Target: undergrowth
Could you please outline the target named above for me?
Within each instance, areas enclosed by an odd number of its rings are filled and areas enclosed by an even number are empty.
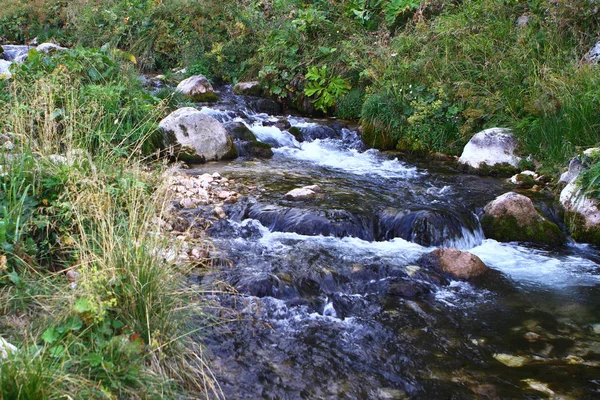
[[[157,133],[157,123],[167,112],[165,103],[143,91],[133,68],[133,57],[108,47],[103,49],[75,49],[53,55],[31,51],[27,61],[16,69],[11,80],[3,83],[0,92],[0,129],[3,133],[0,154],[0,331],[3,337],[19,349],[0,362],[0,399],[76,398],[80,399],[221,397],[205,363],[200,346],[189,337],[202,327],[189,321],[201,317],[200,294],[186,285],[187,267],[175,263],[171,253],[177,252],[180,244],[159,230],[167,201],[162,183],[165,166],[156,155],[160,144]]]

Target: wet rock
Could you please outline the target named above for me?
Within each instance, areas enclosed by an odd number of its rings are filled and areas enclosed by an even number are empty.
[[[557,225],[549,221],[541,215],[535,208],[531,200],[527,197],[513,192],[510,192],[500,196],[485,206],[484,211],[485,213],[481,220],[482,227],[487,237],[504,242],[519,241],[555,245],[560,245],[566,243],[566,238]]]
[[[10,67],[12,64],[12,62],[0,59],[0,79],[5,78],[9,78],[13,75],[10,71]]]
[[[485,167],[496,167],[501,168],[505,166],[516,168],[520,160],[514,153],[517,145],[516,139],[509,129],[501,128],[491,128],[480,132],[473,136],[464,149],[462,154],[458,162],[474,169],[481,169]]]
[[[556,395],[554,391],[550,389],[548,385],[539,381],[531,379],[524,379],[526,380],[522,380],[532,389],[541,392],[554,399]]]
[[[272,146],[266,143],[259,142],[254,134],[243,122],[237,121],[233,121],[225,124],[225,127],[233,139],[238,153],[240,157],[271,158],[273,155]]]
[[[388,388],[378,388],[376,395],[376,399],[381,400],[402,400],[410,398],[405,391],[400,389]]]
[[[21,62],[25,60],[27,56],[29,50],[34,48],[34,46],[18,45],[3,45],[2,48],[3,48],[2,57],[4,60],[9,61]]]
[[[283,130],[281,131],[287,130],[291,128],[291,124],[287,118],[280,118],[275,125],[278,129]]]
[[[260,82],[256,81],[249,82],[239,82],[233,86],[233,90],[234,94],[239,95],[243,95],[260,96],[262,93],[262,88]]]
[[[501,353],[497,353],[493,355],[496,360],[509,367],[521,367],[528,362],[528,358],[521,356],[516,356],[508,354]]]
[[[236,158],[237,154],[232,138],[228,135],[223,125],[215,119],[191,107],[184,107],[175,111],[161,121],[159,125],[164,134],[164,143],[170,156],[179,160],[191,163],[202,163],[207,161]]]
[[[8,358],[9,354],[12,353],[18,352],[18,348],[15,346],[6,341],[4,338],[0,337],[0,359],[4,359]]]
[[[289,200],[295,201],[306,200],[312,199],[316,197],[316,191],[312,190],[306,186],[302,188],[298,188],[291,190],[284,195],[284,199]]]
[[[299,128],[304,141],[312,141],[318,139],[325,139],[332,138],[341,139],[341,132],[334,129],[332,127],[320,125],[308,125],[306,126],[302,126]]]
[[[484,274],[488,271],[488,267],[476,255],[453,248],[439,248],[423,256],[420,261],[422,263],[433,268],[458,278],[465,279],[475,278]]]
[[[204,75],[194,75],[180,82],[175,90],[190,98],[196,102],[212,102],[218,100],[217,96],[214,92],[212,85]]]
[[[281,115],[282,111],[282,107],[280,103],[270,99],[259,99],[254,105],[255,111],[259,113],[265,113],[271,115]]]
[[[525,334],[524,336],[526,340],[533,343],[541,339],[541,335],[538,334],[530,331],[526,333]]]
[[[460,248],[459,243],[463,243],[465,247],[472,247],[481,243],[481,239],[474,234],[478,229],[478,221],[472,214],[460,215],[444,210],[419,210],[407,214],[402,213],[385,212],[380,215],[379,222],[381,234],[379,236],[384,240],[391,240],[398,237],[425,246],[443,246],[452,245]],[[465,237],[465,231],[473,232],[472,237]]]

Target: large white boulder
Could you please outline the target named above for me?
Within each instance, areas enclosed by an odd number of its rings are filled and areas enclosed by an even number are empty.
[[[505,163],[517,168],[520,158],[514,154],[517,144],[517,142],[513,134],[508,129],[502,128],[491,128],[480,132],[473,136],[464,149],[459,161],[461,163],[477,169],[485,165],[492,166]]]
[[[189,163],[201,163],[208,161],[236,158],[237,154],[233,141],[226,131],[224,126],[217,120],[191,107],[184,107],[175,111],[161,121],[159,125],[164,134],[164,143],[170,156]]]
[[[204,75],[194,75],[180,82],[177,87],[176,91],[186,96],[190,97],[193,101],[202,102],[216,101],[217,97],[211,84]]]

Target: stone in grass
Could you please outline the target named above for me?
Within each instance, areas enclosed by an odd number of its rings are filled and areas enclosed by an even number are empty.
[[[518,241],[554,245],[560,245],[566,243],[566,238],[557,225],[549,221],[541,215],[535,208],[531,200],[527,197],[513,192],[509,192],[500,196],[485,206],[481,223],[485,236],[502,242]]]
[[[459,159],[459,163],[464,165],[475,172],[489,174],[489,175],[498,174],[502,175],[512,173],[517,169],[520,159],[514,154],[517,144],[516,139],[509,129],[501,128],[489,128],[474,135],[464,148],[462,153]]]
[[[489,269],[478,256],[467,252],[461,251],[455,248],[438,248],[422,257],[420,262],[441,272],[446,273],[455,277],[463,279],[469,279],[478,277],[486,273]]]
[[[217,120],[191,107],[184,107],[173,112],[159,123],[164,135],[163,140],[168,153],[172,157],[188,163],[202,163],[208,161],[237,158],[237,152],[232,139],[223,125]]]
[[[4,339],[0,337],[0,359],[4,359],[8,358],[9,354],[14,353],[18,351],[17,347],[11,344]]]
[[[199,102],[213,102],[218,100],[217,96],[214,92],[212,85],[204,75],[194,75],[180,82],[175,91],[191,98],[192,101]]]
[[[577,179],[573,179],[561,192],[559,199],[560,203],[565,210],[565,219],[568,223],[570,227],[570,232],[573,239],[579,242],[600,245],[600,203],[597,199],[588,197],[581,193]]]

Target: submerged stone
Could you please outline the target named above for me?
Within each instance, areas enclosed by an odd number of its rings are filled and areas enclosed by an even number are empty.
[[[501,353],[497,353],[493,355],[496,360],[509,367],[521,367],[528,362],[528,358],[521,356],[516,356],[508,354]]]
[[[513,192],[509,192],[497,198],[486,205],[484,209],[485,213],[481,220],[482,227],[487,237],[503,242],[519,241],[555,245],[560,245],[566,243],[566,238],[557,225],[549,221],[541,215],[535,208],[531,200],[527,197]]]
[[[484,274],[488,271],[488,268],[479,257],[468,252],[461,251],[455,248],[439,248],[421,257],[421,262],[438,270],[458,278],[465,279],[475,278]]]

